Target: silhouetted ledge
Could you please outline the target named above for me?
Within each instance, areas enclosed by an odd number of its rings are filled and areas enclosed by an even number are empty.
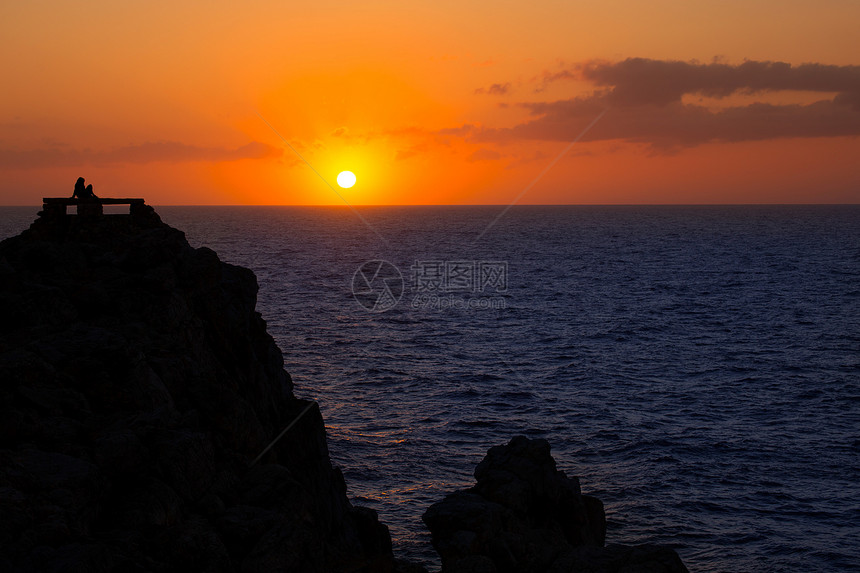
[[[183,233],[161,222],[153,208],[138,202],[127,216],[40,216],[26,232],[0,242],[0,465],[0,571],[345,571],[397,571],[388,530],[371,510],[351,506],[341,472],[330,464],[322,418],[316,404],[296,398],[281,355],[256,308],[257,281],[251,270],[223,263],[211,249],[189,247]],[[298,416],[298,422],[254,466],[251,462]]]
[[[493,447],[475,470],[476,485],[467,490],[453,493],[429,508],[422,517],[432,533],[432,542],[442,559],[443,573],[498,573],[531,572],[561,573],[585,571],[595,573],[686,573],[687,569],[676,552],[669,548],[650,545],[629,546],[612,545],[605,547],[606,521],[602,502],[596,498],[582,494],[577,477],[569,477],[557,469],[547,440],[531,440],[518,435],[506,445]]]
[[[90,216],[103,215],[103,205],[129,205],[129,214],[138,214],[146,208],[144,198],[102,198],[98,197],[76,198],[60,197],[62,198],[43,198],[43,203],[42,210],[39,215],[45,217],[57,217],[67,215],[67,206],[76,206],[78,215]]]

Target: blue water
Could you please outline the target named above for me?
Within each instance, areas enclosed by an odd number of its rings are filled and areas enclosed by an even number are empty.
[[[836,571],[860,569],[860,208],[820,206],[668,207],[522,207],[512,209],[478,239],[501,211],[500,207],[384,207],[359,209],[360,217],[347,208],[158,207],[163,220],[185,231],[192,245],[212,247],[226,261],[253,268],[261,282],[258,306],[283,352],[299,396],[318,399],[326,420],[332,459],[343,468],[353,501],[376,509],[391,529],[397,555],[439,565],[419,516],[447,493],[473,483],[471,473],[488,448],[520,434],[549,439],[560,468],[580,477],[583,491],[600,497],[607,507],[609,542],[667,544],[675,547],[692,571]],[[402,297],[388,312],[370,312],[352,296],[356,270],[372,259],[390,262],[360,301],[366,303],[377,293],[399,295],[396,270],[404,277]],[[495,269],[497,274],[466,281],[462,269]],[[17,215],[5,210],[7,226]]]

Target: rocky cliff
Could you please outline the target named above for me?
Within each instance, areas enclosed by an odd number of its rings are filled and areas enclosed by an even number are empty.
[[[395,568],[388,531],[372,511],[350,505],[341,472],[330,464],[322,419],[317,405],[295,397],[279,351],[255,309],[257,285],[252,271],[220,262],[213,250],[190,248],[182,233],[163,223],[151,208],[143,206],[130,215],[88,216],[43,216],[23,233],[0,244],[0,571],[391,571]],[[294,425],[256,464],[251,462],[293,421]]]

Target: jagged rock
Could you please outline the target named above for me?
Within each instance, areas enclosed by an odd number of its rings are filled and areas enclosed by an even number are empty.
[[[666,548],[612,546],[604,548],[606,521],[602,503],[597,498],[582,495],[578,478],[567,476],[557,468],[546,440],[531,440],[518,435],[505,446],[494,446],[475,470],[476,485],[469,489],[451,494],[425,512],[423,519],[431,532],[433,545],[440,554],[444,573],[475,573],[593,571],[681,572],[686,570],[675,552]]]
[[[394,571],[389,532],[373,512],[350,506],[342,473],[330,464],[322,418],[315,404],[255,466],[249,464],[310,403],[296,398],[280,352],[255,309],[257,284],[252,271],[220,262],[213,250],[190,248],[181,232],[164,224],[150,206],[137,205],[130,214],[88,217],[45,215],[23,233],[0,243],[0,508],[0,568],[4,571],[308,571]]]

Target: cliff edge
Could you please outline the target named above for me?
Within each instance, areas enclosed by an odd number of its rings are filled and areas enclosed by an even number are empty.
[[[250,270],[221,262],[211,249],[190,247],[183,233],[163,223],[151,207],[142,206],[129,215],[40,217],[27,231],[0,244],[0,571],[391,571],[395,570],[389,533],[373,511],[350,505],[342,475],[329,461],[323,422],[317,404],[296,398],[280,352],[255,308],[258,283]],[[258,462],[251,463],[292,422],[296,422]]]

